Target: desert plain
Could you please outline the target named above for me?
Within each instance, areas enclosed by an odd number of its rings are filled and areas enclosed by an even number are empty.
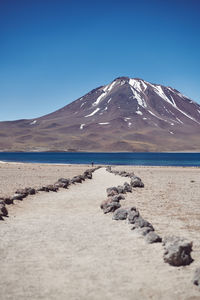
[[[127,221],[118,221],[112,220],[112,214],[103,214],[100,208],[100,203],[106,199],[106,188],[122,184],[130,179],[108,173],[104,167],[99,169],[93,173],[93,178],[80,184],[71,185],[68,189],[61,189],[57,192],[42,192],[29,196],[22,201],[14,201],[14,205],[7,206],[9,214],[0,224],[0,263],[1,267],[0,296],[1,300],[12,299],[60,299],[115,300],[160,299],[200,299],[200,288],[192,283],[194,271],[200,264],[200,169],[189,167],[154,167],[132,166],[115,166],[114,169],[130,171],[141,177],[145,188],[134,188],[132,193],[127,193],[125,200],[121,201],[122,207],[136,206],[143,217],[153,224],[156,231],[162,238],[171,235],[175,235],[186,238],[193,242],[192,262],[189,266],[174,267],[165,263],[163,259],[163,243],[147,244],[143,237],[133,231]],[[68,178],[81,174],[92,166],[82,165],[58,165],[7,163],[0,163],[0,197],[7,197],[12,195],[16,189],[30,186],[36,188],[45,184],[52,184],[61,177]]]

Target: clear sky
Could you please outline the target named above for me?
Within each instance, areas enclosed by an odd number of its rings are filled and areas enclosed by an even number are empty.
[[[84,0],[0,0],[0,99],[1,103],[0,120],[10,120],[24,118],[33,118],[46,114],[64,106],[98,86],[106,84],[119,76],[139,77],[151,82],[174,87],[200,104],[200,0],[120,0],[94,1]]]

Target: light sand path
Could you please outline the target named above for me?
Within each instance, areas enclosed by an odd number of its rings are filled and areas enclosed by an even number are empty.
[[[99,207],[100,202],[106,198],[105,189],[110,186],[124,183],[125,179],[106,172],[104,168],[93,173],[93,179],[70,187],[68,191],[64,190],[54,193],[41,193],[35,196],[31,196],[9,209],[9,218],[0,224],[0,263],[1,269],[0,292],[0,299],[4,300],[9,299],[21,300],[34,299],[82,299],[92,300],[153,299],[199,299],[200,293],[198,289],[191,284],[191,277],[194,267],[174,268],[164,263],[162,257],[163,253],[162,244],[146,245],[143,239],[135,234],[130,229],[126,222],[113,221],[111,215],[104,215]]]

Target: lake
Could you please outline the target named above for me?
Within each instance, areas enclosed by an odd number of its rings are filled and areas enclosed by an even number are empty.
[[[11,162],[41,163],[64,164],[91,164],[92,161],[94,164],[111,165],[132,165],[155,166],[200,166],[200,153],[135,153],[108,153],[80,152],[82,153],[76,152],[0,152],[0,161]]]

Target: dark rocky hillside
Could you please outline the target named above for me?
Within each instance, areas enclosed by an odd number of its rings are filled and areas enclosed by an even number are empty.
[[[108,84],[95,89],[82,97],[60,109],[52,113],[36,119],[5,122],[0,122],[0,150],[21,151],[102,151],[188,151],[186,150],[196,151],[200,150],[200,105],[183,95],[178,91],[173,88],[147,82],[144,80],[136,78],[121,77]]]

